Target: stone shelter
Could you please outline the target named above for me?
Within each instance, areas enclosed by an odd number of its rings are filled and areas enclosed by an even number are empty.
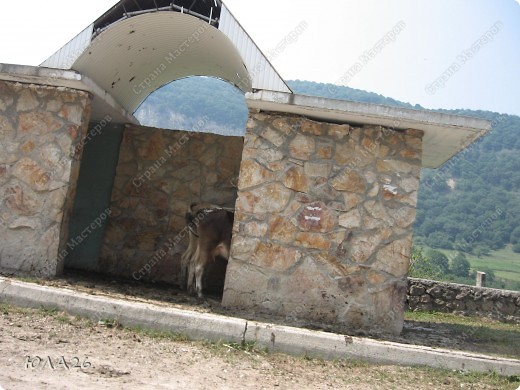
[[[121,1],[39,67],[0,64],[0,269],[4,272],[20,272],[42,277],[54,277],[68,267],[138,279],[177,283],[180,256],[188,242],[183,216],[190,202],[204,201],[236,208],[231,253],[228,265],[217,264],[210,274],[225,276],[214,284],[223,291],[222,305],[281,315],[293,323],[328,324],[337,330],[401,332],[412,236],[421,167],[436,168],[490,130],[488,121],[432,112],[295,95],[221,2],[216,0],[217,9],[202,8],[188,12],[184,6],[159,8],[141,12],[118,9],[132,2]],[[205,133],[203,119],[194,131],[174,131],[141,126],[132,114],[150,93],[171,80],[201,74],[222,78],[243,91],[250,112],[244,137],[229,137]],[[154,45],[154,60],[140,62],[142,49]],[[167,30],[169,39],[150,40]]]

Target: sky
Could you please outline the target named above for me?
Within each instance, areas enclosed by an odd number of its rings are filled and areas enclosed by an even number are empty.
[[[265,0],[261,2],[249,0],[228,0],[224,2],[264,53],[277,53],[271,57],[273,65],[285,80],[296,79],[344,85],[373,92],[428,108],[460,108],[481,109],[520,115],[520,0],[319,0]],[[22,2],[3,2],[0,17],[0,63],[38,65],[113,5],[117,1],[97,0],[78,2],[59,0],[26,0]],[[283,50],[276,50],[284,40]]]

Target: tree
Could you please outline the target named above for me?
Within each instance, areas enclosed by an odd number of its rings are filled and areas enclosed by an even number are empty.
[[[517,226],[511,233],[510,237],[510,241],[512,244],[516,244],[520,243],[520,226]]]
[[[426,255],[430,260],[433,266],[437,268],[439,272],[443,274],[447,274],[449,271],[449,261],[446,255],[445,256],[442,252],[435,250],[429,250],[426,254]]]
[[[483,257],[484,256],[488,256],[490,253],[490,248],[484,245],[479,245],[472,249],[472,253],[478,257],[479,258]]]
[[[432,263],[430,258],[427,257],[423,252],[421,247],[413,247],[410,261],[409,274],[410,278],[411,277],[436,280],[440,280],[443,275],[440,271],[439,268]]]
[[[450,271],[453,275],[461,277],[468,277],[470,268],[470,264],[466,257],[463,253],[459,252],[452,261],[452,265]]]
[[[516,243],[518,244],[514,244],[512,247],[513,252],[518,253],[520,253],[520,243]]]
[[[442,232],[436,231],[429,235],[426,240],[426,243],[433,248],[437,248],[452,249],[452,244],[450,238],[446,234]]]

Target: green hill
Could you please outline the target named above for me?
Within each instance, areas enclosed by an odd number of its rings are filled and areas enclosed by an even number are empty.
[[[503,249],[508,245],[520,253],[520,117],[486,111],[461,110],[435,110],[444,112],[488,119],[493,123],[493,130],[471,147],[467,153],[456,156],[436,170],[423,169],[418,202],[417,219],[415,225],[415,244],[447,250],[457,250],[479,257],[488,255],[490,251]],[[190,129],[199,117],[207,116],[212,119],[207,131],[231,135],[243,134],[247,117],[247,108],[242,94],[235,88],[220,80],[204,77],[197,77],[177,81],[157,91],[146,100],[136,114],[143,123],[166,128]],[[412,108],[422,107],[366,91],[326,84],[297,80],[288,82],[295,93]]]

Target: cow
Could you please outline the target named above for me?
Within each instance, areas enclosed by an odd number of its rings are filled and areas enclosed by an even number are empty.
[[[210,205],[191,204],[186,215],[186,221],[189,231],[189,244],[181,259],[181,279],[182,286],[186,285],[189,293],[196,292],[199,298],[203,298],[203,294],[202,277],[207,266],[210,261],[214,261],[216,256],[220,256],[227,260],[229,256],[234,215],[232,211],[218,206]],[[187,274],[187,283],[185,284],[186,278]]]

